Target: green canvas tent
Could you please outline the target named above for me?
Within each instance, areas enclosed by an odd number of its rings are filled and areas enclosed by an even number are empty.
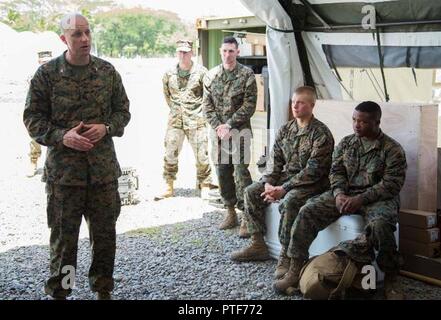
[[[286,109],[293,89],[300,85],[307,84],[316,87],[320,98],[342,100],[342,85],[338,69],[351,67],[362,68],[378,68],[382,71],[387,68],[401,68],[406,67],[413,71],[419,68],[441,68],[441,1],[429,0],[375,0],[369,1],[347,0],[240,0],[244,5],[267,25],[267,54],[270,80],[271,104],[271,128],[278,129],[287,119]],[[388,100],[388,83],[397,79],[388,79],[382,72],[378,83],[383,91],[384,100]]]

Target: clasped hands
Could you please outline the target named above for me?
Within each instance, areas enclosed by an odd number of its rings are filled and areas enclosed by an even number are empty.
[[[227,124],[220,124],[216,129],[217,136],[222,140],[227,139],[231,136],[230,129],[232,128]]]
[[[277,202],[282,198],[284,197],[287,192],[285,190],[282,186],[274,186],[268,183],[265,183],[265,188],[264,192],[260,195],[264,200],[266,202],[272,203]]]
[[[66,132],[66,133],[63,137],[63,144],[68,147],[78,151],[88,151],[94,147],[106,134],[106,126],[103,124],[85,124],[81,121],[80,124]]]
[[[362,206],[363,205],[361,196],[358,195],[354,196],[348,196],[342,193],[341,193],[339,194],[338,194],[335,200],[337,209],[342,215],[345,214],[352,214],[359,210]]]

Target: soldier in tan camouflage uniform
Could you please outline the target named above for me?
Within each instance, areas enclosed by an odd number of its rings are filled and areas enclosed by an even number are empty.
[[[222,64],[211,69],[207,74],[204,80],[204,96],[203,109],[207,120],[211,127],[210,134],[210,139],[213,145],[212,151],[214,155],[212,157],[216,168],[222,200],[227,207],[227,212],[224,220],[220,226],[221,230],[233,228],[237,225],[237,217],[235,209],[236,204],[239,209],[243,210],[243,193],[245,188],[253,182],[248,168],[249,164],[251,129],[250,119],[255,112],[257,96],[257,89],[256,80],[252,70],[235,61],[239,53],[238,44],[234,37],[226,37],[220,49]],[[239,236],[248,237],[245,219],[242,220]]]
[[[368,101],[358,105],[353,114],[353,128],[355,133],[342,139],[334,152],[330,176],[331,190],[309,200],[301,209],[294,223],[291,234],[292,238],[288,250],[288,255],[291,259],[289,270],[284,277],[275,283],[275,289],[283,294],[290,287],[297,287],[300,270],[304,262],[309,257],[308,251],[311,244],[319,232],[343,215],[356,214],[361,214],[367,222],[365,232],[370,245],[378,251],[376,262],[385,273],[385,290],[386,298],[404,298],[396,284],[396,278],[400,265],[400,257],[397,250],[394,234],[398,220],[399,200],[399,193],[404,183],[407,168],[405,154],[400,144],[382,132],[380,128],[381,109],[376,103]]]
[[[203,115],[202,108],[203,86],[203,78],[206,72],[206,68],[193,62],[192,59],[192,42],[187,40],[178,40],[176,50],[179,63],[170,70],[166,72],[163,78],[163,90],[165,98],[170,109],[168,124],[165,139],[164,171],[163,175],[166,182],[166,190],[154,199],[157,200],[173,196],[173,183],[176,177],[178,170],[178,159],[185,136],[191,144],[196,159],[197,177],[196,190],[202,190],[202,194],[206,194],[211,186],[211,171],[208,156],[208,140],[206,128],[206,121]]]
[[[265,260],[270,258],[267,246],[264,241],[265,227],[265,208],[272,202],[280,202],[279,209],[281,216],[279,226],[279,237],[282,247],[274,278],[281,278],[289,269],[289,260],[287,253],[291,238],[291,229],[299,210],[309,198],[321,193],[330,187],[328,178],[334,144],[333,136],[327,126],[313,116],[313,110],[316,99],[315,89],[308,87],[298,87],[293,95],[291,108],[294,119],[282,126],[277,135],[266,171],[259,182],[253,184],[245,189],[245,212],[248,222],[248,229],[252,237],[251,244],[243,249],[235,252],[230,256],[233,261],[246,261]]]
[[[38,160],[42,153],[41,146],[35,140],[31,140],[30,145],[30,151],[29,155],[30,159],[30,166],[28,174],[27,172],[27,177],[32,177],[36,175],[37,171],[38,164]],[[52,57],[52,52],[50,51],[41,51],[39,52],[38,53],[38,61],[39,65],[41,65],[49,61]]]
[[[48,151],[42,180],[46,183],[48,225],[51,231],[50,238],[50,276],[45,285],[45,292],[56,299],[63,299],[71,293],[72,288],[65,279],[69,268],[76,268],[78,235],[83,214],[88,224],[92,253],[92,260],[89,272],[89,283],[92,290],[98,293],[98,299],[110,299],[114,285],[113,274],[116,244],[115,225],[120,212],[120,202],[117,179],[122,174],[116,156],[112,137],[123,135],[124,129],[130,120],[129,103],[119,74],[111,64],[90,54],[91,36],[87,19],[78,14],[71,14],[64,17],[61,22],[62,32],[61,39],[67,46],[67,51],[38,69],[31,81],[23,117],[25,125],[31,137],[40,144],[48,147]]]

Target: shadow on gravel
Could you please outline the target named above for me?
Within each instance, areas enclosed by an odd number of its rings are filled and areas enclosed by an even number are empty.
[[[151,300],[162,299],[179,300],[183,299],[194,300],[204,299],[213,300],[221,299],[230,300],[298,300],[303,298],[299,295],[288,297],[276,294],[272,288],[274,271],[276,263],[274,259],[253,263],[233,263],[229,257],[232,252],[245,246],[250,241],[238,238],[238,227],[227,231],[218,230],[218,225],[224,213],[221,209],[204,213],[203,218],[148,228],[135,229],[117,236],[117,247],[114,276],[115,280],[114,298],[131,300],[140,299]],[[49,247],[35,245],[15,248],[0,254],[0,300],[18,299],[22,300],[47,299],[42,291],[43,285],[49,273]],[[89,288],[87,276],[90,263],[89,239],[81,239],[79,242],[77,274],[72,299],[95,299]],[[400,276],[406,294],[413,299],[441,299],[441,288],[432,286]],[[351,296],[350,299],[382,299],[382,293],[380,288],[373,296]]]

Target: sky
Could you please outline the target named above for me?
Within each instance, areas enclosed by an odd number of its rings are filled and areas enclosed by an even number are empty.
[[[251,13],[243,6],[239,0],[116,0],[115,2],[123,5],[127,7],[141,6],[159,10],[160,9],[175,12],[184,20],[191,22],[195,22],[196,18],[206,16],[228,16],[251,15]]]

